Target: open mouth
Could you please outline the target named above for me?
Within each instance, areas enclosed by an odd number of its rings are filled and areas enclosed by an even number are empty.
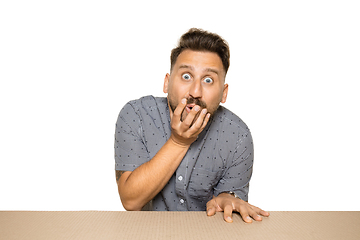
[[[195,105],[196,104],[188,104],[186,107],[187,112],[189,113]]]

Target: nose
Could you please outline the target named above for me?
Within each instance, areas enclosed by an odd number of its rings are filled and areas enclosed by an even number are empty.
[[[194,98],[201,98],[202,96],[202,88],[201,83],[199,79],[198,79],[194,81],[193,81],[190,87],[189,92],[190,96],[192,96]]]

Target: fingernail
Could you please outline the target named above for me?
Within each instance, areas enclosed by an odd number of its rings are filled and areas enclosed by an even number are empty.
[[[252,222],[251,218],[249,216],[247,217],[245,218],[250,222]]]
[[[202,112],[204,114],[208,113],[207,112],[207,109],[203,109]]]
[[[200,109],[200,107],[196,105],[194,108],[195,111],[199,111]]]
[[[185,104],[187,100],[185,98],[180,101],[182,102],[180,103]]]
[[[232,218],[230,217],[226,217],[226,219],[228,222],[232,222]]]

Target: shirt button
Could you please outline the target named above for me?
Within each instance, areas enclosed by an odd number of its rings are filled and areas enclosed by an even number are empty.
[[[180,203],[183,204],[185,202],[184,199],[180,199]]]
[[[182,175],[181,177],[180,175],[178,178],[179,181],[182,181],[183,179]]]

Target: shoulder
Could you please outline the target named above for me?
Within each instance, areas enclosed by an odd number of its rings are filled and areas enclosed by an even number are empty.
[[[248,133],[250,132],[249,128],[243,120],[238,116],[234,113],[228,109],[220,105],[214,116],[214,122],[215,120],[218,124],[223,126],[230,131],[239,131],[244,133]]]
[[[158,127],[162,125],[166,120],[166,116],[167,116],[166,112],[168,108],[167,105],[167,99],[163,97],[156,97],[149,95],[150,96],[145,96],[138,99],[132,100],[125,104],[121,110],[118,117],[118,123],[123,122],[129,124],[134,127],[139,127],[145,123],[154,124]]]
[[[165,108],[167,103],[167,101],[165,97],[155,97],[151,95],[147,95],[149,96],[140,97],[142,98],[132,100],[126,103],[124,107],[122,108],[121,112],[129,111],[138,112],[142,110],[145,110],[157,108]]]
[[[224,107],[220,106],[214,116],[213,123],[213,132],[216,132],[218,137],[217,138],[219,141],[218,148],[219,146],[219,152],[223,159],[237,159],[237,156],[243,154],[247,152],[251,155],[253,151],[253,141],[251,133],[249,128],[242,119],[232,112]],[[249,158],[250,161],[253,158]]]

